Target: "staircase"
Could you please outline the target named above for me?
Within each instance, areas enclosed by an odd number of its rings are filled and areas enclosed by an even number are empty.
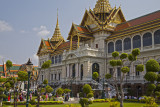
[[[114,96],[116,96],[116,92],[115,87],[108,83],[107,84],[109,89],[110,87],[110,90],[108,92],[109,97],[112,98]],[[95,85],[98,85],[97,89],[94,90],[103,90],[103,81],[98,82],[94,80],[92,80],[91,83]],[[106,83],[106,82],[105,81],[105,83]]]

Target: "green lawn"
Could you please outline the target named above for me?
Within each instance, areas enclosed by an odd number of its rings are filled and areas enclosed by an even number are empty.
[[[144,104],[140,103],[124,103],[124,107],[143,107]],[[90,107],[109,107],[109,103],[95,103],[89,106]],[[42,105],[41,107],[65,107],[65,105],[43,105],[45,106]],[[20,107],[25,107],[25,105],[21,106],[17,106]],[[14,107],[12,106],[3,106],[6,107]]]

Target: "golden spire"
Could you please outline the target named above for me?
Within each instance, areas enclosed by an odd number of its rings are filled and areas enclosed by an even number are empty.
[[[58,17],[58,8],[57,11],[57,22],[55,30],[53,35],[51,39],[51,41],[56,42],[61,41],[59,40],[64,40],[64,39],[61,34],[59,26]]]
[[[95,13],[95,14],[102,13],[110,13],[110,12],[112,9],[111,4],[110,6],[109,0],[98,0],[96,6],[95,4],[95,8],[93,9]]]

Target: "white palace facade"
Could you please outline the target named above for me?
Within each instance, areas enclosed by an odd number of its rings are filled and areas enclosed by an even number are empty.
[[[100,77],[99,78],[100,81],[104,78],[106,73],[112,73],[113,68],[109,65],[109,61],[112,57],[112,52],[117,51],[120,53],[126,53],[130,54],[134,48],[139,48],[141,53],[138,57],[137,61],[130,65],[126,61],[125,64],[130,67],[131,71],[135,71],[135,66],[139,64],[145,64],[150,59],[156,59],[160,64],[160,10],[128,21],[126,21],[122,11],[120,7],[111,7],[108,0],[98,0],[93,10],[90,9],[85,11],[82,21],[79,25],[72,23],[72,25],[66,42],[61,34],[57,16],[57,24],[53,35],[51,39],[46,40],[42,39],[38,50],[37,54],[39,58],[39,69],[45,61],[50,60],[52,61],[51,67],[44,70],[44,69],[39,72],[39,81],[41,84],[44,79],[47,79],[50,85],[54,87],[61,87],[68,88],[72,87],[72,89],[74,96],[81,90],[83,85],[87,83],[92,85],[96,83],[92,78],[93,72],[98,72]],[[124,86],[131,91],[127,93],[137,96],[144,94],[147,81],[145,81],[143,77],[146,72],[138,72],[128,73],[125,79]],[[121,68],[117,68],[116,76],[121,76],[120,69]],[[101,85],[101,82],[97,84]]]

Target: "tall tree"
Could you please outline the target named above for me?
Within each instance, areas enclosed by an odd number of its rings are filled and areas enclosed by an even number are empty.
[[[123,53],[120,55],[119,56],[119,52],[116,51],[112,53],[112,55],[113,59],[109,62],[110,64],[113,68],[113,75],[109,74],[107,74],[105,75],[106,79],[111,79],[111,84],[113,84],[116,90],[117,96],[118,94],[118,98],[120,101],[120,107],[123,107],[124,92],[123,91],[123,83],[124,79],[126,76],[126,75],[130,70],[130,68],[123,63],[126,62],[126,61],[130,63],[130,65],[135,61],[137,60],[137,56],[141,53],[140,52],[139,48],[135,48],[137,49],[133,49],[131,54],[128,55],[127,53]],[[116,74],[116,70],[119,66],[121,68],[120,71],[119,78]],[[141,73],[144,69],[144,66],[142,65],[137,66],[140,68],[138,69]],[[131,71],[132,73],[134,72],[132,71]],[[120,85],[120,87],[117,86]],[[120,88],[120,92],[119,90]]]
[[[9,75],[10,73],[10,68],[13,66],[12,61],[8,60],[6,62],[6,66],[9,71]]]
[[[50,61],[52,60],[47,60],[49,61],[44,62],[39,70],[38,74],[37,75],[36,79],[37,93],[37,98],[38,100],[37,107],[39,107],[40,98],[41,90],[43,90],[39,87],[41,87],[39,83],[38,85],[38,81],[41,70],[44,69],[44,70],[49,68],[52,62]],[[48,82],[47,81],[47,83],[48,83]]]

